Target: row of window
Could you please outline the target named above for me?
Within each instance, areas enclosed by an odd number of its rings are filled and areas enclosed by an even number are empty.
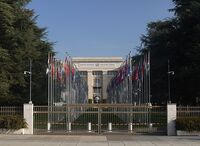
[[[102,88],[98,87],[93,87],[93,94],[101,94],[102,90]]]
[[[103,72],[101,71],[92,71],[92,75],[101,76],[103,75]],[[108,70],[107,75],[115,76],[117,73],[117,71],[109,71]],[[82,76],[87,76],[87,71],[79,71],[79,74]]]

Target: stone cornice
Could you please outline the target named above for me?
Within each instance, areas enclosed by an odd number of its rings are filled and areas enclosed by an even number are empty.
[[[73,57],[72,60],[74,63],[83,62],[87,63],[88,62],[123,62],[123,58],[121,57]]]

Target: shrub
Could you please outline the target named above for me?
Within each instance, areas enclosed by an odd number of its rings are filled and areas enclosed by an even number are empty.
[[[3,129],[13,129],[17,130],[18,129],[25,128],[27,127],[27,123],[26,123],[24,118],[20,116],[0,116],[0,128]]]
[[[88,103],[91,104],[92,103],[92,99],[88,99]]]
[[[185,118],[178,118],[176,121],[176,128],[177,130],[190,131],[200,131],[200,117],[189,117]]]

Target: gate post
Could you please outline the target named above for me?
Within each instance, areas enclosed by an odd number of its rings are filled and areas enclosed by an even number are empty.
[[[25,134],[33,134],[33,104],[31,103],[27,104],[22,105],[24,106],[23,112],[24,118],[27,124],[27,128],[25,128],[24,133]]]
[[[176,104],[167,104],[167,134],[168,136],[172,136],[176,135],[176,120],[177,116],[176,113],[177,115],[176,108]]]

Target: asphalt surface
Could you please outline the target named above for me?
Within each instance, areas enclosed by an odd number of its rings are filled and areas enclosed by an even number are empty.
[[[183,137],[177,136],[148,136],[128,135],[106,135],[108,136],[103,135],[97,136],[69,135],[0,135],[0,146],[200,146],[200,136],[181,136]]]

